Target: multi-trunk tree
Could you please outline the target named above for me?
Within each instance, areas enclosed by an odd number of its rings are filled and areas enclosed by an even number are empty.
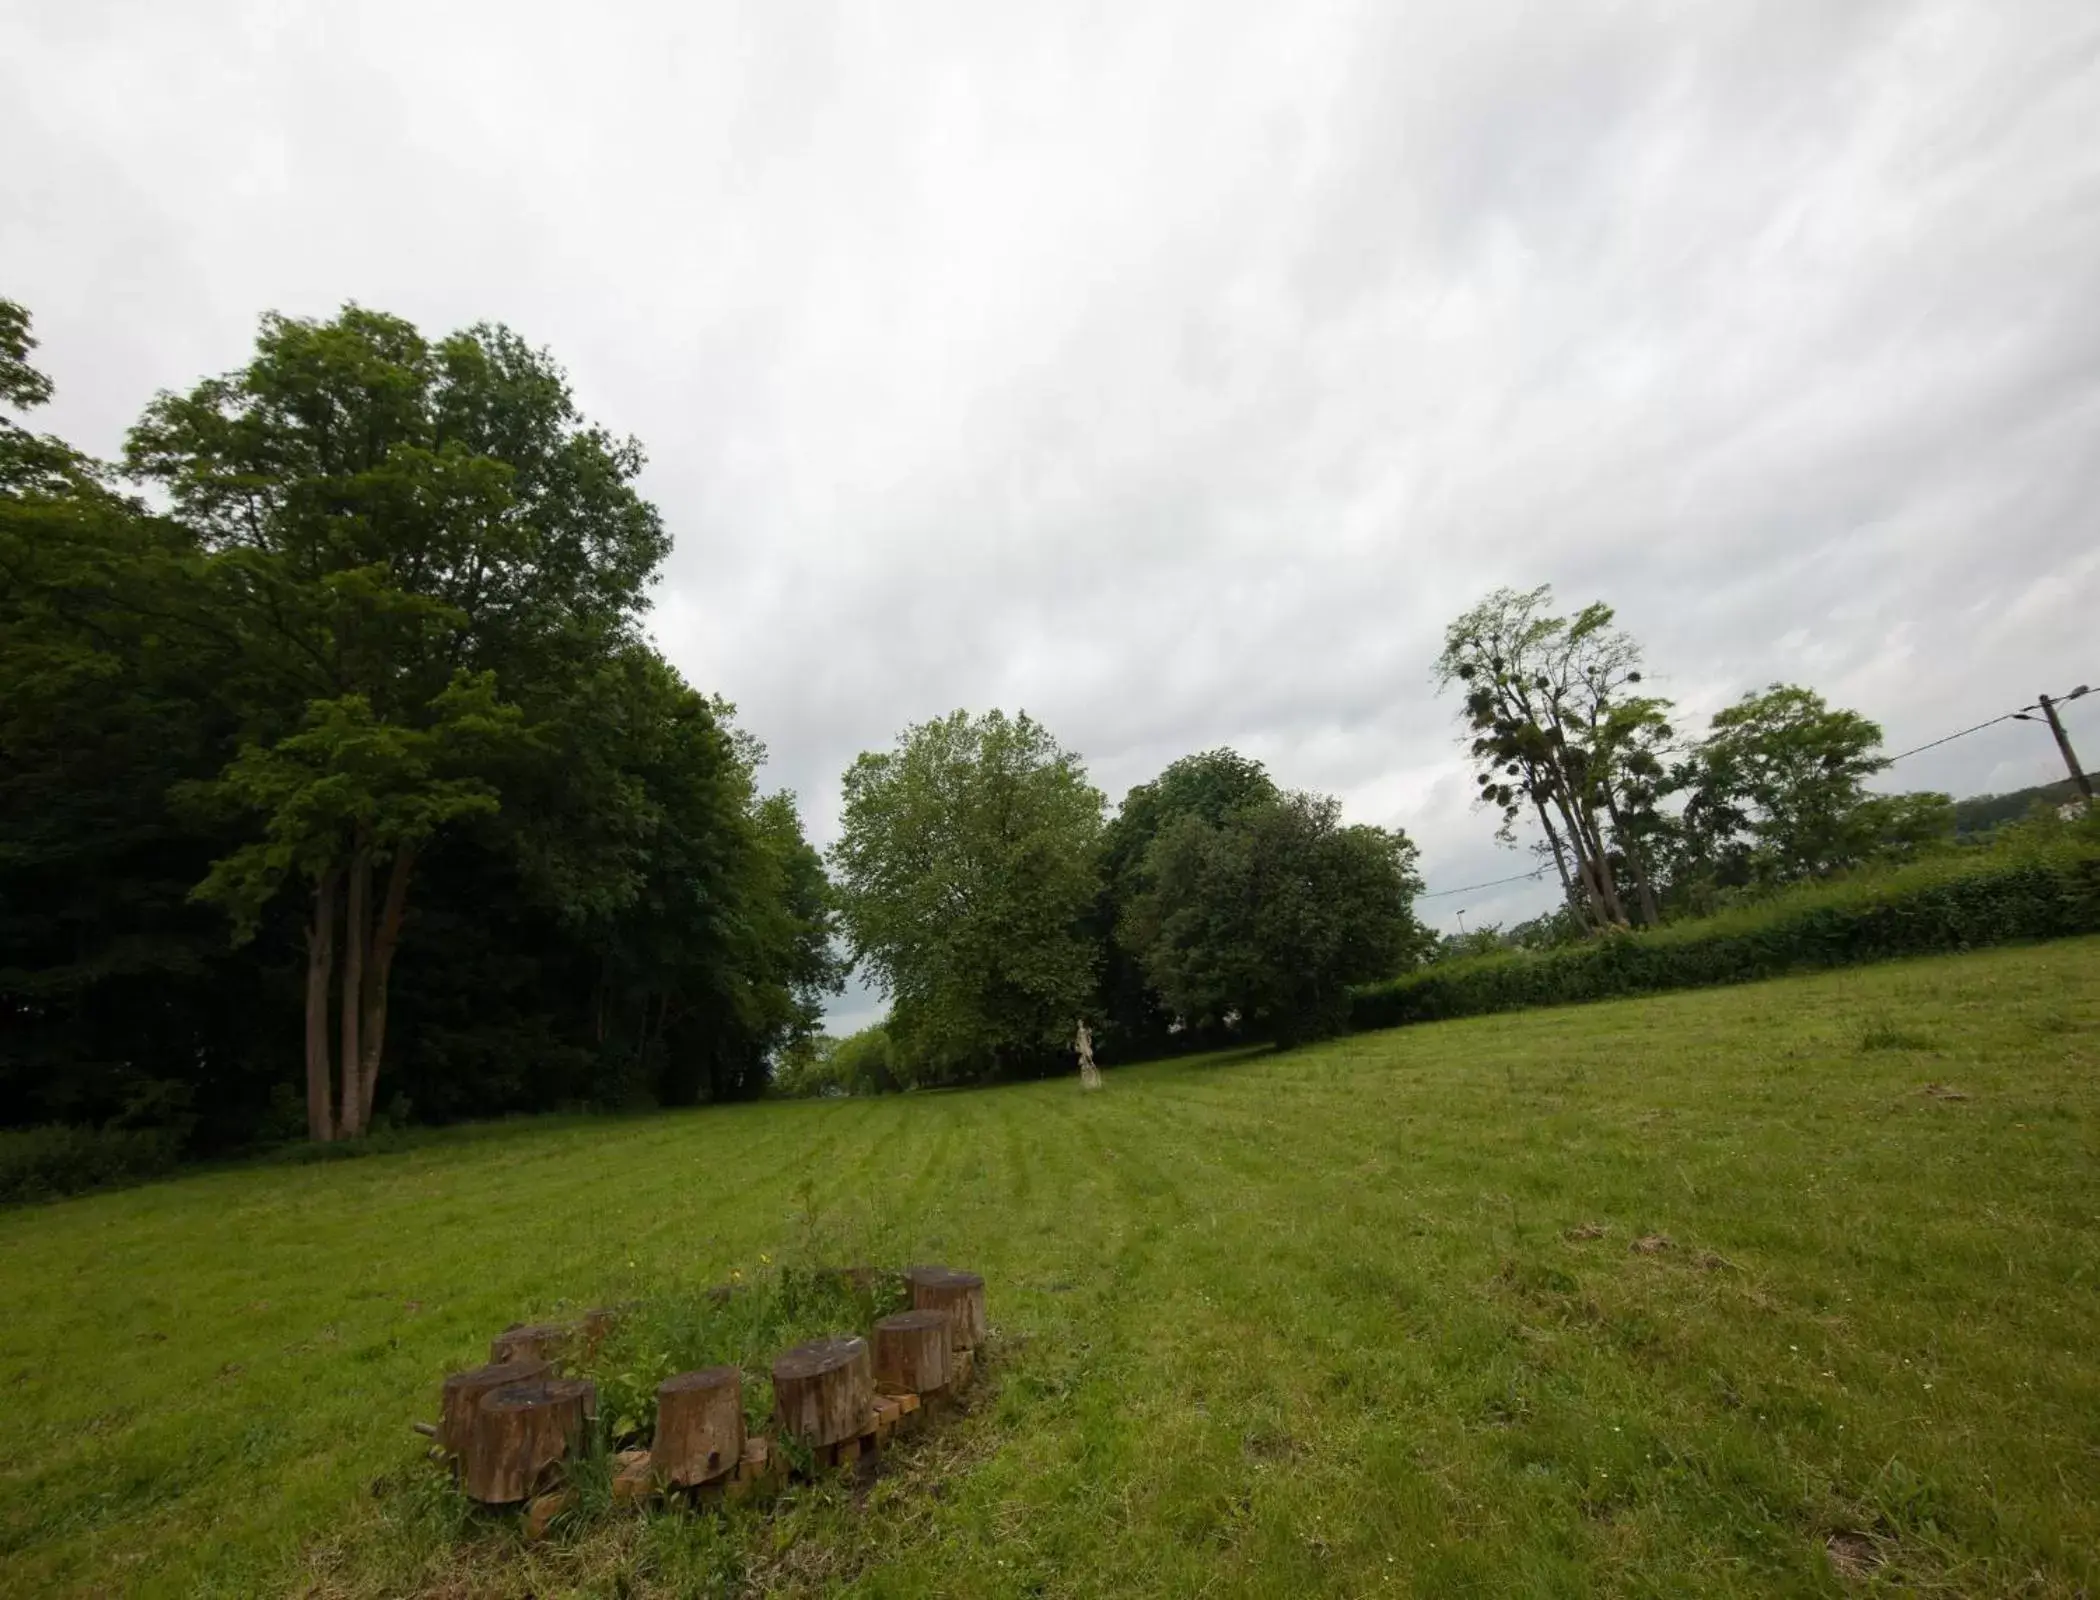
[[[1644,836],[1652,830],[1661,752],[1670,738],[1666,703],[1634,692],[1642,679],[1638,644],[1615,626],[1610,607],[1592,603],[1568,619],[1552,614],[1550,586],[1527,591],[1499,590],[1449,625],[1436,669],[1440,685],[1459,683],[1482,800],[1500,809],[1505,839],[1527,807],[1540,826],[1569,901],[1597,928],[1629,926],[1628,887],[1642,921],[1652,923],[1661,915]]]
[[[216,614],[239,635],[251,674],[269,685],[245,706],[242,750],[213,781],[191,786],[191,803],[252,816],[255,835],[214,865],[200,892],[225,904],[246,929],[287,880],[301,883],[309,900],[306,987],[308,1126],[314,1139],[357,1136],[369,1126],[384,1049],[388,987],[419,856],[444,829],[500,806],[494,774],[529,731],[515,702],[522,690],[576,677],[632,636],[648,579],[668,544],[654,509],[633,490],[641,451],[580,422],[559,368],[503,328],[479,327],[432,343],[401,319],[353,307],[326,324],[269,316],[244,369],[154,401],[128,440],[129,470],[161,485],[202,550]]]
[[[1883,769],[1879,726],[1796,685],[1774,685],[1716,713],[1704,739],[1679,742],[1668,701],[1642,692],[1641,651],[1601,603],[1564,617],[1553,613],[1550,587],[1497,591],[1450,624],[1436,670],[1441,685],[1458,684],[1481,800],[1499,811],[1505,841],[1526,811],[1535,818],[1573,914],[1591,931],[1657,923],[1670,910],[1707,910],[1730,889],[1783,883],[1913,851],[1952,831],[1945,796],[1870,794],[1865,781]]]

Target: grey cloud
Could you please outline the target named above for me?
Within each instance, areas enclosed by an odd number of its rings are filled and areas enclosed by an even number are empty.
[[[2081,2],[1549,6],[1457,5],[818,6],[270,5],[18,7],[0,77],[2,291],[33,305],[62,391],[53,425],[108,451],[151,390],[236,363],[263,308],[318,314],[353,296],[441,327],[501,317],[562,355],[591,414],[649,444],[648,484],[680,539],[659,595],[656,635],[696,683],[734,698],[823,834],[851,755],[956,705],[1028,707],[1083,753],[1112,799],[1178,754],[1229,741],[1420,840],[1432,887],[1503,877],[1532,863],[1494,845],[1427,673],[1444,620],[1496,584],[1554,581],[1565,600],[1611,599],[1692,726],[1747,687],[1803,676],[1915,744],[2100,672],[2090,645],[2100,435],[2100,12]],[[1894,780],[1972,791],[2048,778],[2054,750],[2026,724],[2007,724],[1899,767]],[[1523,884],[1431,903],[1506,919],[1552,898]]]

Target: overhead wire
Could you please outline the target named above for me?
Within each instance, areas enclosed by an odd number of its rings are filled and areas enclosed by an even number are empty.
[[[2041,709],[2038,701],[2031,704],[1906,750],[1884,759],[1885,766],[1938,747],[2009,720],[2025,719],[2026,714]],[[1531,871],[1471,885],[1425,892],[1417,896],[1417,900],[1447,897],[1544,877],[1547,867],[1543,864]],[[2072,695],[2055,697],[2059,703],[2079,697],[2075,691]]]

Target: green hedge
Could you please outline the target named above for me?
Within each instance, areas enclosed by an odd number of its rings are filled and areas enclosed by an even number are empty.
[[[0,1204],[47,1199],[146,1179],[172,1170],[179,1158],[181,1141],[176,1131],[164,1128],[121,1129],[52,1125],[0,1131]]]
[[[1896,870],[1807,886],[1708,919],[1541,952],[1510,952],[1440,964],[1353,993],[1350,1024],[1357,1029],[1758,979],[1790,972],[2100,931],[2100,832],[2081,826],[2042,828],[1997,846],[1958,849]]]

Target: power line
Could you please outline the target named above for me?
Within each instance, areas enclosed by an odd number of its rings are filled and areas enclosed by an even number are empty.
[[[1544,864],[1532,871],[1482,883],[1423,893],[1415,898],[1422,899],[1445,897],[1542,877],[1547,869]]]
[[[2031,720],[2026,714],[2043,708],[2043,703],[2039,701],[2015,711],[2005,713],[1959,731],[1911,748],[1885,759],[1883,765],[1889,765],[2010,720]],[[1481,883],[1422,893],[1415,898],[1422,900],[1465,894],[1518,882],[1542,878],[1546,871],[1544,864],[1531,871]],[[2082,688],[2058,699],[2078,698],[2088,691]]]
[[[2031,704],[1886,758],[1883,765],[1890,765],[1908,757],[1945,744],[2008,720],[2029,720],[2026,714],[2043,709],[2043,701]],[[2056,699],[2060,700],[2078,698],[2087,691],[2082,687]]]
[[[2012,720],[2021,713],[2009,712],[1973,726],[1942,737],[1887,758],[1884,764],[1891,764],[1911,756],[1953,741],[2007,720]]]

